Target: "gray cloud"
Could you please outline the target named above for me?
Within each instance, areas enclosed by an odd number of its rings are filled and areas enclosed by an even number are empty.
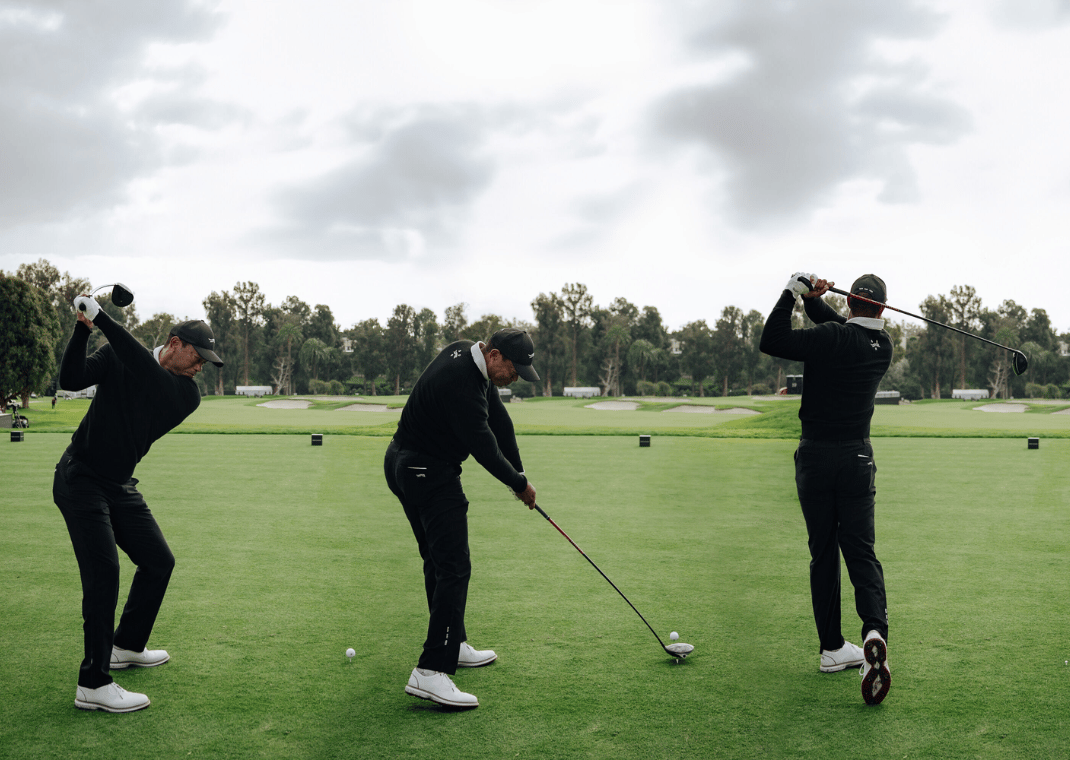
[[[403,111],[354,116],[345,126],[360,156],[301,186],[288,188],[277,195],[276,205],[284,226],[267,234],[285,244],[291,254],[304,258],[390,258],[412,251],[414,242],[447,243],[452,241],[470,206],[491,183],[495,167],[486,150],[486,139],[497,118],[474,107],[425,106]]]
[[[995,21],[1002,25],[1028,32],[1048,30],[1055,26],[1070,22],[1070,0],[999,0],[992,7],[992,14]]]
[[[113,99],[115,88],[132,81],[153,79],[142,61],[146,45],[153,42],[183,42],[207,38],[215,29],[218,17],[203,5],[179,0],[160,0],[149,4],[138,0],[116,0],[106,3],[83,3],[67,0],[36,0],[30,5],[0,7],[0,132],[5,137],[0,159],[0,229],[26,224],[55,222],[117,203],[128,181],[156,167],[163,158],[150,129],[132,125]]]
[[[740,0],[734,4],[688,4],[694,15],[684,17],[697,30],[689,39],[690,52],[705,59],[741,54],[748,62],[741,72],[725,81],[677,89],[654,104],[651,115],[652,135],[661,149],[699,144],[713,157],[715,170],[724,173],[727,204],[739,222],[748,225],[778,223],[808,214],[845,181],[868,178],[884,184],[881,198],[889,203],[916,199],[915,179],[904,151],[912,144],[949,144],[970,128],[970,117],[962,108],[924,90],[925,68],[916,62],[897,63],[878,58],[872,44],[882,40],[908,40],[933,36],[941,19],[915,3],[882,3],[851,0],[817,0],[810,2],[751,3]]]

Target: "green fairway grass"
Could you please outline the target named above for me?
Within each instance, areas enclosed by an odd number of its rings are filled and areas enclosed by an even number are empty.
[[[1036,451],[1019,438],[880,438],[873,441],[878,465],[877,549],[889,585],[892,691],[881,707],[863,705],[857,670],[821,675],[808,593],[806,536],[792,481],[794,440],[655,435],[648,449],[626,435],[524,435],[520,447],[541,505],[638,607],[665,641],[673,629],[697,649],[683,664],[672,664],[642,621],[550,524],[518,502],[472,461],[464,464],[474,570],[466,620],[473,645],[498,651],[497,663],[456,675],[457,686],[480,697],[478,710],[452,713],[402,693],[425,633],[426,610],[415,540],[381,473],[385,435],[327,435],[319,448],[304,435],[167,435],[137,468],[140,485],[176,555],[177,566],[149,647],[168,648],[173,660],[160,668],[117,672],[119,685],[149,694],[153,706],[128,716],[81,712],[72,705],[82,647],[78,571],[62,518],[51,499],[52,470],[70,435],[31,428],[23,442],[0,441],[4,493],[0,524],[0,758],[613,758],[1065,758],[1070,747],[1070,467],[1070,440],[1044,438]],[[857,644],[860,634],[845,573],[844,634]],[[198,413],[257,414],[270,410],[227,403],[203,403]],[[999,415],[948,410],[988,426]],[[515,420],[530,412],[527,402],[509,406]],[[133,570],[123,556],[122,599]],[[936,428],[978,434],[942,421]]]

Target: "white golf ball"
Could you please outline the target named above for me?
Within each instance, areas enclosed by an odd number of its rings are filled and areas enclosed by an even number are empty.
[[[354,649],[352,648],[348,648],[345,653],[348,658],[353,658],[356,654]]]
[[[679,634],[674,631],[670,633],[670,639],[671,641],[675,641],[679,639]]]

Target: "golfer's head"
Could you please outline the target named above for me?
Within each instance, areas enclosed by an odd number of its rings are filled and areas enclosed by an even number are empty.
[[[532,339],[526,331],[515,328],[504,328],[494,333],[486,342],[488,352],[497,350],[502,362],[488,361],[488,374],[497,387],[503,387],[519,378],[532,382],[539,382],[539,376],[532,367],[535,351]],[[492,374],[492,363],[496,371]]]
[[[190,320],[174,326],[170,332],[170,337],[176,337],[185,343],[192,345],[197,354],[205,361],[211,362],[218,367],[223,367],[223,362],[215,351],[215,342],[214,333],[208,325],[201,320]]]
[[[857,316],[876,317],[880,315],[884,307],[868,301],[876,301],[883,305],[887,301],[886,286],[881,278],[873,274],[865,274],[855,280],[851,287],[850,292],[852,296],[856,295],[861,297],[859,298],[848,297],[848,304],[852,314]],[[868,299],[864,302],[861,298]]]

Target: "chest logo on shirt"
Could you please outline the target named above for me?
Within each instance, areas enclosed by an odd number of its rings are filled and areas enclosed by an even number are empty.
[[[460,357],[464,353],[459,349],[458,349],[451,353],[451,358],[455,359]]]
[[[875,340],[871,340],[871,346],[875,351],[879,350],[880,346],[879,342]]]

